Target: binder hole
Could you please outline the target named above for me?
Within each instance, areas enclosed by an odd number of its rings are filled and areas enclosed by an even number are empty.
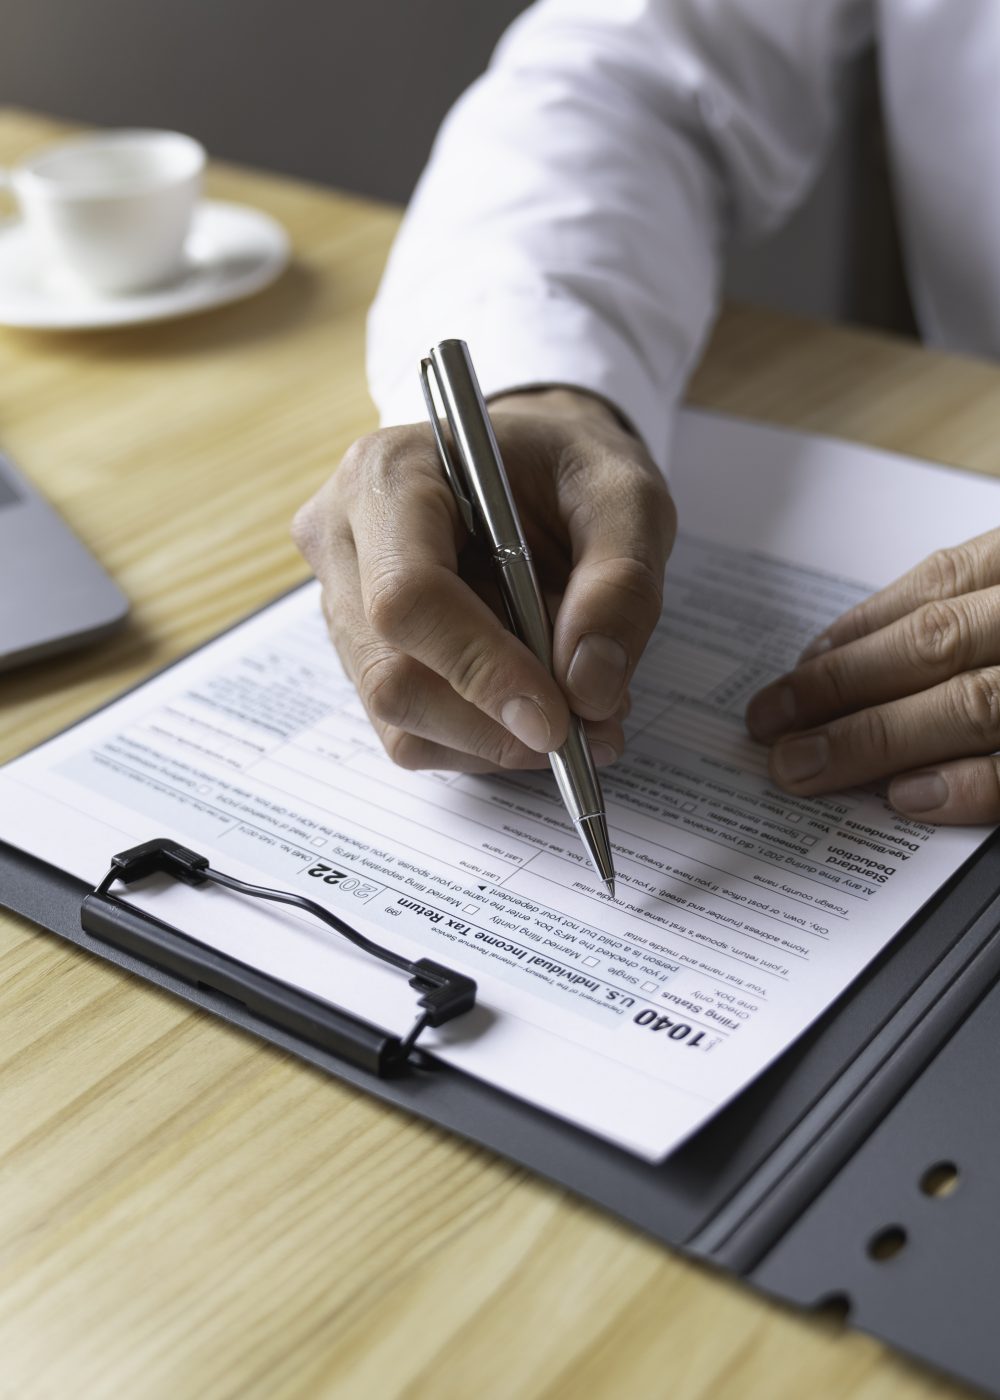
[[[933,1165],[924,1172],[920,1179],[920,1188],[923,1193],[934,1198],[943,1199],[951,1195],[958,1185],[959,1173],[957,1166],[953,1163],[948,1161],[942,1161]]]
[[[874,1260],[881,1262],[887,1261],[897,1255],[904,1247],[907,1241],[906,1231],[899,1226],[894,1225],[885,1228],[872,1237],[868,1245],[868,1254]]]
[[[825,1324],[835,1327],[846,1325],[851,1311],[851,1299],[845,1292],[835,1292],[820,1299],[815,1305],[813,1311],[816,1318]]]

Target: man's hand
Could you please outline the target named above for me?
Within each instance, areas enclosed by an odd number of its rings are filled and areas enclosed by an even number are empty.
[[[933,823],[980,823],[1000,821],[1000,573],[1000,529],[936,553],[899,580],[842,616],[806,649],[796,669],[752,698],[746,718],[753,737],[772,743],[770,770],[775,781],[789,792],[812,795],[894,775],[888,798],[900,812]]]
[[[498,768],[539,768],[566,737],[570,707],[585,720],[598,764],[620,755],[629,678],[661,613],[663,572],[675,531],[674,509],[662,477],[644,449],[599,400],[573,391],[557,389],[505,397],[491,405],[491,416],[530,548],[554,615],[554,678],[503,623],[499,596],[476,541],[469,542],[438,458],[429,424],[381,430],[354,444],[333,476],[294,519],[293,537],[322,583],[324,610],[334,644],[390,757],[402,766],[483,772]]]

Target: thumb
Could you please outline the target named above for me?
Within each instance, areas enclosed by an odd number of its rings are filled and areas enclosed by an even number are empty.
[[[576,453],[557,481],[560,510],[569,534],[573,564],[554,626],[554,671],[575,712],[585,719],[600,720],[615,714],[622,702],[625,689],[661,614],[664,570],[676,530],[676,512],[662,475],[637,442],[630,454],[609,450],[605,443],[593,442]]]

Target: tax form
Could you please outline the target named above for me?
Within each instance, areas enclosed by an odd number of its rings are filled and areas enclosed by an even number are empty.
[[[1000,485],[858,447],[688,412],[679,427],[673,483],[683,529],[668,570],[665,613],[634,681],[625,757],[601,774],[619,879],[617,903],[597,884],[548,773],[475,776],[397,770],[387,759],[325,636],[317,584],[306,585],[109,707],[0,771],[0,839],[95,883],[116,851],[163,834],[195,848],[228,874],[304,892],[409,957],[428,956],[473,975],[479,984],[478,1008],[421,1040],[441,1059],[651,1160],[663,1157],[751,1081],[823,1011],[989,833],[984,829],[935,829],[897,816],[876,790],[816,799],[789,798],[768,781],[765,750],[747,738],[741,714],[751,693],[790,665],[804,644],[834,616],[938,546],[967,538],[999,515]],[[128,895],[177,927],[261,970],[386,1026],[408,1027],[414,1006],[404,980],[365,958],[306,915],[173,885]]]

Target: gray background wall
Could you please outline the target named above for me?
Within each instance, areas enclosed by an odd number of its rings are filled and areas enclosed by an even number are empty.
[[[438,124],[451,102],[485,66],[501,30],[526,6],[523,0],[265,0],[0,0],[0,101],[101,124],[172,126],[197,135],[216,155],[403,202],[422,167]],[[759,246],[734,250],[726,283],[731,295],[808,313],[905,327],[907,314],[879,142],[873,66],[867,62],[853,75],[847,119],[819,187],[788,228]]]

